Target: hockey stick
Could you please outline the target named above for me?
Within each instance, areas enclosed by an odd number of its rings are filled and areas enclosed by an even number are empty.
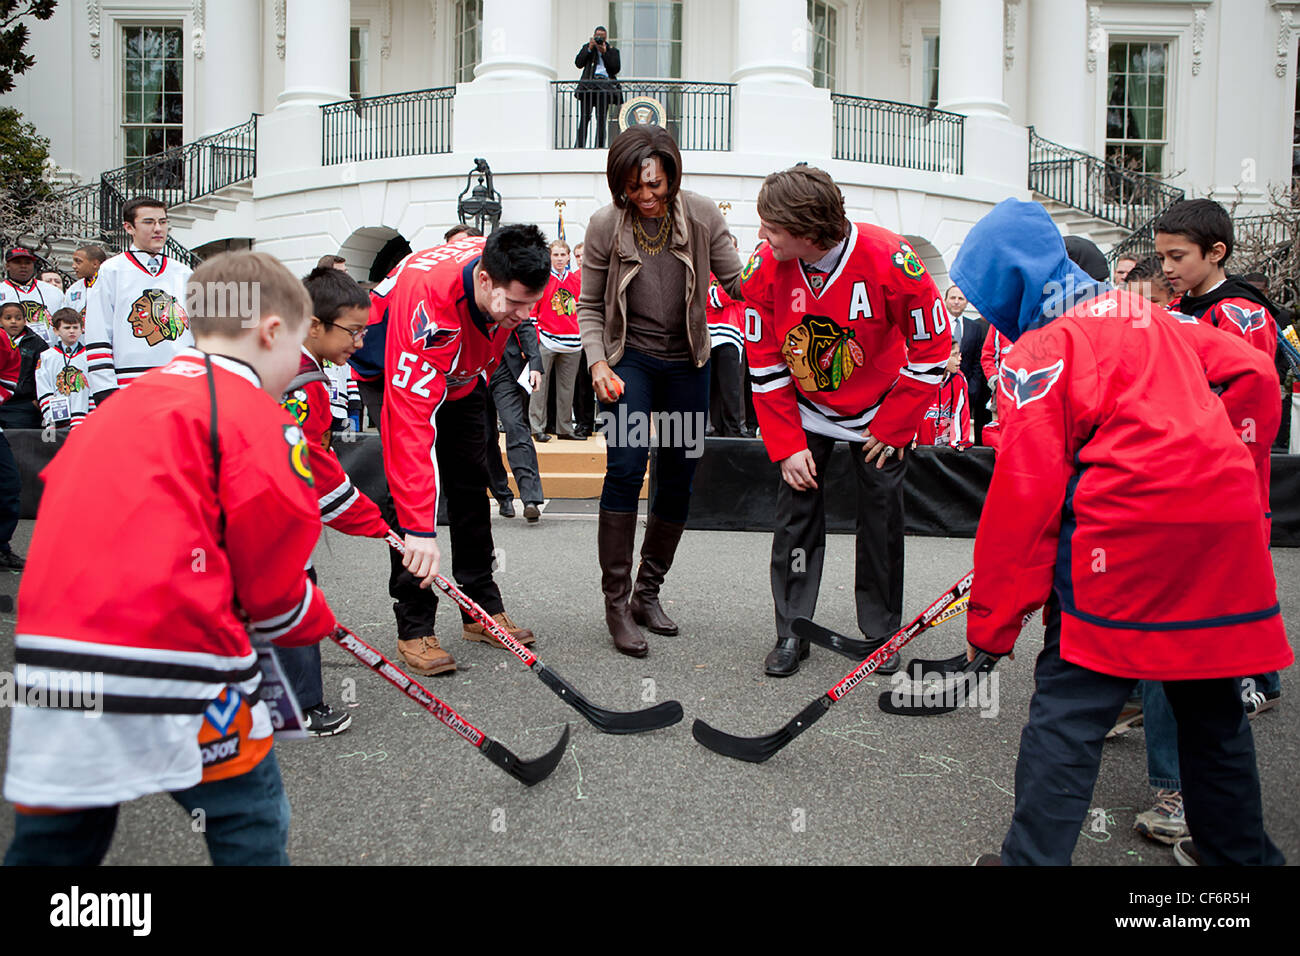
[[[801,617],[792,621],[792,630],[796,636],[860,662],[871,654],[881,645],[876,643],[850,637],[827,628],[814,622],[810,619]],[[967,611],[968,595],[963,595],[944,611],[928,623],[927,627],[933,627],[953,617],[959,616]],[[918,661],[912,661],[906,666],[910,673]],[[966,662],[964,652],[955,666]]]
[[[631,734],[664,728],[679,722],[683,716],[682,705],[676,700],[665,701],[640,711],[626,712],[607,710],[591,703],[553,669],[544,665],[536,655],[519,643],[481,607],[440,574],[434,576],[434,583],[485,628],[537,675],[543,683],[602,732],[610,734]],[[391,530],[386,539],[392,548],[400,554],[406,553],[403,542]]]
[[[468,741],[496,765],[530,788],[550,775],[563,757],[568,742],[570,729],[567,723],[559,741],[552,750],[543,756],[531,761],[522,760],[503,745],[484,734],[420,684],[408,676],[380,653],[345,627],[340,626],[330,636],[335,642],[399,689],[460,736]]]
[[[965,653],[961,653],[961,665],[954,669],[928,673],[928,678],[943,677],[943,682],[940,687],[903,694],[897,690],[882,693],[878,699],[878,706],[885,713],[900,716],[934,716],[950,713],[966,705],[973,685],[991,671],[998,658],[978,650],[973,661],[967,661]],[[912,677],[914,681],[921,682],[927,678]],[[912,666],[923,662],[913,661]]]
[[[902,647],[970,589],[973,579],[973,569],[933,603],[915,619],[897,632],[827,692],[813,701],[781,729],[769,735],[753,738],[742,738],[719,731],[699,719],[694,722],[692,732],[696,740],[705,747],[725,756],[756,763],[766,761],[824,715],[831,705],[843,698],[852,688],[881,666],[890,655]]]

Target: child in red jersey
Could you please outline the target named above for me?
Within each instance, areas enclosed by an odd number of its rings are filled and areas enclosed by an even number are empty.
[[[310,303],[302,285],[270,255],[242,252],[215,256],[194,272],[189,289],[207,306],[192,316],[196,345],[140,377],[74,431],[43,474],[45,485],[20,594],[14,651],[23,702],[13,713],[4,794],[18,809],[7,865],[92,865],[103,859],[114,833],[119,803],[166,790],[190,813],[202,810],[208,848],[215,864],[286,864],[289,810],[272,744],[270,714],[259,698],[261,675],[252,636],[287,647],[317,642],[337,627],[332,611],[303,571],[321,529],[302,428],[276,404],[297,369]],[[233,315],[247,298],[224,293],[241,285],[258,290],[259,313]],[[68,600],[67,581],[77,579],[76,600]],[[65,687],[64,693],[32,695],[40,688]],[[94,487],[94,507],[86,508],[86,487]]]
[[[969,405],[968,386],[964,376],[960,374],[960,343],[954,339],[951,355],[945,369],[946,374],[935,401],[926,412],[922,419],[913,445],[942,445],[964,451],[975,443]]]

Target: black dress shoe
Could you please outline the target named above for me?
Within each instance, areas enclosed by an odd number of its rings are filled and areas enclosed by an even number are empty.
[[[532,437],[537,442],[545,443],[551,440],[550,436],[544,432],[534,432]]]
[[[799,670],[799,661],[809,658],[810,648],[808,640],[793,638],[779,638],[774,649],[767,656],[764,663],[765,674],[782,677],[794,675]]]
[[[571,434],[559,433],[557,437],[561,440],[570,441],[583,441],[584,439],[580,436],[576,434]]]
[[[874,672],[874,673],[886,676],[897,673],[901,667],[901,656],[896,652],[889,655],[885,660]],[[871,650],[873,651],[883,645],[887,639],[876,639],[866,638],[867,642],[871,645]]]
[[[508,499],[499,499],[499,515],[506,518],[513,518],[516,514],[512,500]]]

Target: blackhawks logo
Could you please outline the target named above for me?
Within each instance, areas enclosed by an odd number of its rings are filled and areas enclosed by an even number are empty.
[[[154,346],[164,341],[177,341],[188,329],[188,318],[182,305],[168,293],[159,289],[147,289],[132,304],[129,317],[133,333],[136,337],[145,339],[148,345]]]
[[[309,411],[307,392],[303,389],[296,389],[285,398],[283,406],[296,420],[301,425],[305,425]]]
[[[762,261],[761,257],[756,251],[750,258],[742,270],[740,276],[742,282],[748,280],[761,265]]]
[[[289,448],[289,455],[291,467],[294,473],[310,487],[314,486],[314,479],[309,466],[308,448],[305,436],[301,428],[296,425],[284,425],[283,430],[284,438]]]
[[[804,393],[837,390],[851,375],[855,368],[864,362],[863,351],[854,340],[855,332],[842,329],[827,316],[806,315],[801,322],[787,333],[781,355]]]
[[[86,390],[88,385],[85,375],[75,366],[67,365],[57,373],[55,379],[55,387],[58,394],[69,395]]]
[[[912,279],[918,279],[925,274],[924,266],[912,247],[904,241],[900,246],[900,251],[894,254],[892,258],[894,264]]]
[[[42,303],[38,301],[27,300],[20,303],[24,311],[24,316],[27,323],[32,324],[48,323],[50,315]]]
[[[557,290],[551,298],[550,303],[552,311],[558,315],[572,315],[576,314],[576,300],[571,291],[562,288]]]

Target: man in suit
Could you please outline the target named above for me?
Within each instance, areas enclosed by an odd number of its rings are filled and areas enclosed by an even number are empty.
[[[988,323],[978,316],[962,317],[968,300],[955,284],[946,291],[944,302],[950,315],[954,338],[959,344],[961,359],[960,368],[967,381],[972,422],[975,430],[975,441],[979,443],[983,426],[991,419],[987,406],[991,393],[980,362],[984,339],[988,332]]]
[[[540,507],[544,500],[536,451],[530,434],[528,414],[528,393],[519,382],[526,370],[531,390],[540,387],[542,366],[535,323],[530,317],[511,334],[500,364],[494,372],[489,383],[490,396],[487,406],[489,439],[496,435],[496,419],[499,414],[506,435],[507,454],[524,506],[524,516],[530,524],[540,520]],[[486,452],[490,487],[499,504],[499,513],[504,517],[515,517],[513,498],[500,453],[494,441],[490,440]]]
[[[606,27],[598,26],[592,36],[575,57],[575,65],[583,70],[575,95],[579,103],[580,120],[575,144],[575,148],[585,148],[588,124],[593,109],[596,117],[595,148],[604,148],[606,142],[607,114],[609,106],[621,104],[623,95],[616,78],[621,69],[620,51],[608,44]]]

